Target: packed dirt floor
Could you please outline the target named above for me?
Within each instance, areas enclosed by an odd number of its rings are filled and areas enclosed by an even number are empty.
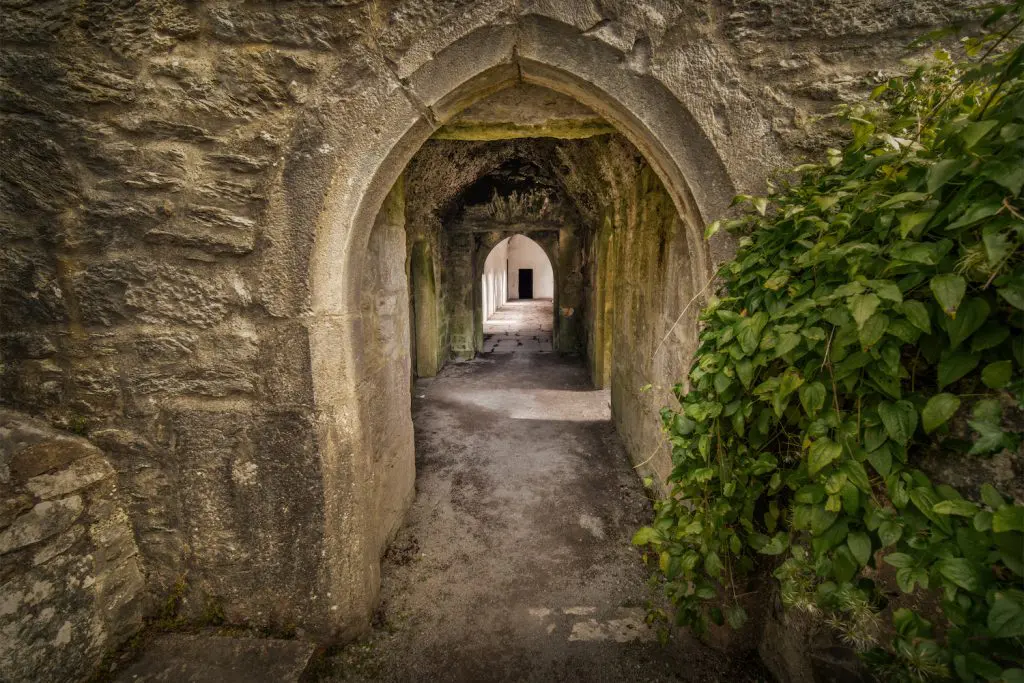
[[[684,634],[674,634],[666,647],[659,644],[656,630],[645,625],[645,606],[652,596],[639,552],[629,544],[633,532],[651,517],[650,500],[617,440],[610,421],[608,392],[592,388],[583,363],[551,353],[551,301],[512,301],[498,311],[485,329],[485,353],[472,362],[448,365],[436,378],[417,381],[412,402],[416,437],[417,495],[403,528],[384,560],[381,605],[374,634],[330,657],[325,676],[335,681],[743,681],[764,679],[755,665],[723,657]]]

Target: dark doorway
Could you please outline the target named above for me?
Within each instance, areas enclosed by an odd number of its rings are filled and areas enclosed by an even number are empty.
[[[533,269],[519,269],[519,299],[533,299]]]

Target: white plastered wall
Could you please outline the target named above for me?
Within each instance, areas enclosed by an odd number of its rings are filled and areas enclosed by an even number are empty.
[[[514,235],[508,239],[508,299],[519,299],[519,269],[533,269],[533,299],[552,299],[554,292],[554,279],[552,266],[544,250],[534,241],[523,235]]]
[[[508,276],[507,269],[509,250],[509,237],[496,245],[491,251],[486,259],[482,276],[483,310],[485,321],[489,319],[497,309],[508,300]]]

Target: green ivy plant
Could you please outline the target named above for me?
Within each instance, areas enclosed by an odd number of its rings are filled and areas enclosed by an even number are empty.
[[[656,505],[656,519],[633,538],[657,562],[679,623],[702,629],[711,621],[740,627],[746,619],[739,581],[769,561],[786,605],[818,613],[875,665],[885,680],[1024,681],[1024,509],[988,484],[964,492],[932,481],[918,467],[922,458],[972,460],[1009,452],[1020,459],[1024,401],[1024,50],[1017,35],[1024,20],[1024,0],[994,8],[986,34],[964,42],[968,57],[959,64],[941,49],[928,65],[878,86],[869,101],[844,108],[837,115],[851,127],[845,150],[829,149],[824,163],[799,166],[766,197],[739,197],[752,208],[739,219],[712,224],[740,234],[738,254],[719,272],[724,293],[703,311],[700,345],[686,386],[675,386],[679,407],[662,410],[663,427],[672,446],[671,494]]]

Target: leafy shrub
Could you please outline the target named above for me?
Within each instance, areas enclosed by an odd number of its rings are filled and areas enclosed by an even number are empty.
[[[1020,456],[1024,379],[1024,51],[1015,35],[1024,20],[1024,1],[997,8],[986,24],[993,32],[965,42],[969,60],[959,65],[939,50],[934,63],[877,87],[870,101],[839,110],[852,135],[845,150],[829,150],[825,163],[800,166],[768,197],[739,197],[753,206],[742,218],[710,226],[741,234],[739,253],[719,272],[725,294],[703,311],[699,349],[686,388],[677,385],[678,408],[662,410],[663,426],[672,445],[671,495],[657,505],[656,519],[633,539],[656,556],[679,622],[701,629],[710,621],[740,626],[746,618],[734,586],[764,556],[775,556],[775,574],[787,606],[818,612],[891,680],[939,679],[1024,681],[1024,509],[987,484],[965,496],[948,485],[934,483],[914,465],[924,453],[956,459],[989,457],[1006,449]],[[893,623],[884,638],[883,618]]]

